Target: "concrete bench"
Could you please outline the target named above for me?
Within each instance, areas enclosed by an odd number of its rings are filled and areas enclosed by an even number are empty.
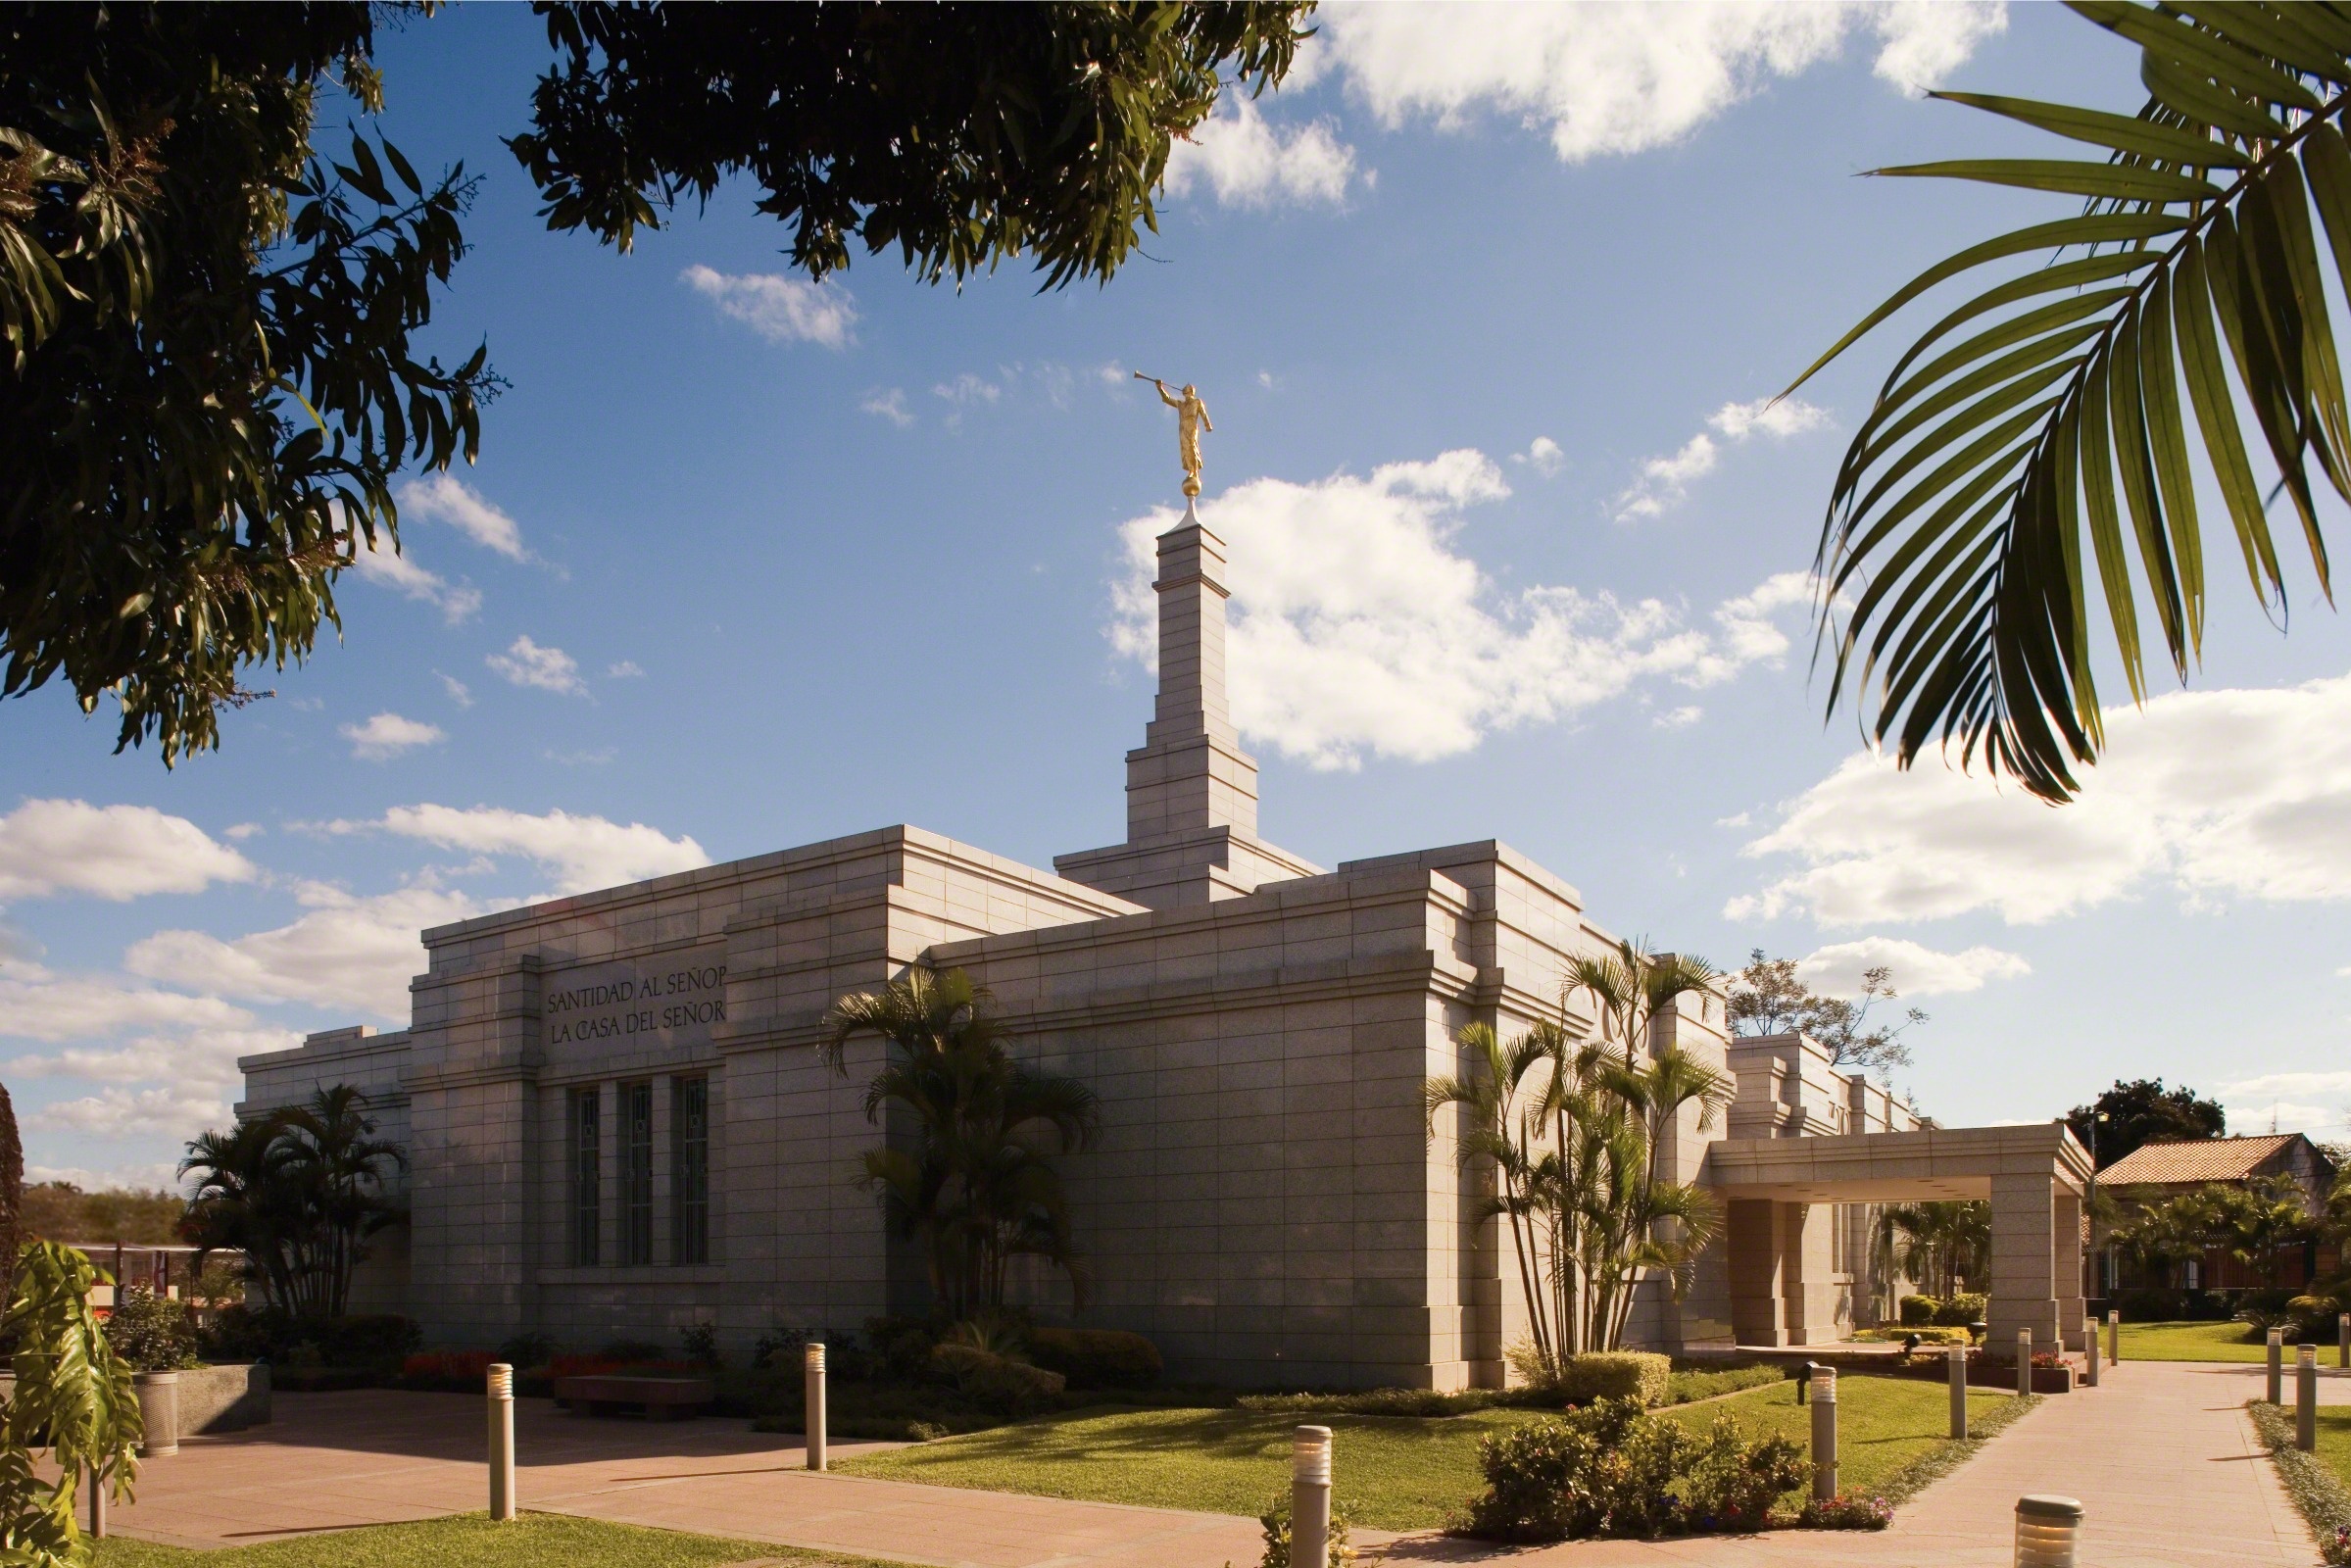
[[[710,1378],[599,1374],[556,1377],[553,1381],[554,1396],[561,1404],[596,1416],[617,1414],[630,1409],[640,1410],[648,1420],[685,1419],[708,1410],[714,1400],[714,1386]]]

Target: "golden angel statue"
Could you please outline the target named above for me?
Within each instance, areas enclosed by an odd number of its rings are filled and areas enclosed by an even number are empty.
[[[1164,404],[1178,412],[1180,461],[1185,472],[1182,492],[1189,498],[1197,498],[1200,492],[1200,476],[1202,466],[1200,437],[1202,430],[1213,432],[1214,426],[1195,386],[1189,382],[1182,387],[1181,398],[1171,395],[1164,380],[1135,372],[1137,378],[1151,381]]]

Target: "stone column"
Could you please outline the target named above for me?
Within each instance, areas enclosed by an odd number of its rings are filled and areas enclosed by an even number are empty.
[[[2053,1200],[2053,1269],[2063,1340],[2060,1348],[2073,1345],[2082,1334],[2085,1313],[2085,1298],[2082,1293],[2083,1258],[2081,1226],[2083,1200],[2082,1195],[2059,1186]]]
[[[1785,1288],[1785,1255],[1776,1204],[1769,1200],[1730,1200],[1726,1228],[1732,1321],[1735,1339],[1739,1345],[1776,1347],[1788,1344]]]
[[[2055,1343],[2060,1323],[2056,1267],[2056,1182],[2052,1172],[2026,1175],[1994,1175],[1991,1184],[1991,1285],[1987,1318],[1987,1352],[2001,1359],[2012,1358],[2018,1330],[2031,1329],[2035,1345]]]

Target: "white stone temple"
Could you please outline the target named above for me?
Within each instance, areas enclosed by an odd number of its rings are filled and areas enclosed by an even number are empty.
[[[1508,1036],[1558,1012],[1565,960],[1616,946],[1570,884],[1494,840],[1315,865],[1258,837],[1257,771],[1226,710],[1224,544],[1190,513],[1158,541],[1159,691],[1143,746],[1128,754],[1126,842],[1058,857],[1051,873],[904,824],[426,930],[406,1031],[335,1030],[244,1061],[247,1117],[348,1082],[410,1154],[408,1224],[387,1234],[362,1274],[361,1305],[417,1317],[430,1344],[486,1348],[526,1329],[577,1348],[713,1321],[734,1351],[778,1324],[853,1332],[868,1314],[924,1309],[927,1285],[916,1253],[889,1240],[858,1156],[882,1137],[860,1106],[881,1044],[855,1045],[846,1077],[819,1064],[814,1045],[828,1004],[920,964],[963,968],[992,990],[1025,1055],[1101,1096],[1102,1136],[1062,1164],[1093,1284],[1078,1323],[1139,1330],[1160,1345],[1174,1376],[1239,1386],[1496,1386],[1524,1325],[1508,1236],[1479,1212],[1481,1172],[1457,1168],[1446,1119],[1425,1128],[1423,1083],[1469,1068],[1455,1036],[1478,1020]],[[1680,1302],[1657,1280],[1643,1286],[1628,1341],[1662,1348],[1824,1344],[1889,1311],[1897,1282],[1872,1276],[1869,1203],[1925,1198],[1991,1198],[1994,1207],[1993,1349],[2080,1331],[2079,1196],[2089,1162],[2061,1127],[1923,1130],[1904,1106],[1800,1036],[1729,1040],[1719,992],[1659,1020],[1649,1050],[1675,1046],[1734,1075],[1737,1102],[1708,1134],[1689,1111],[1664,1152],[1673,1174],[1712,1184],[1728,1201],[1728,1230]],[[1066,1285],[1042,1273],[1018,1283],[1043,1314],[1067,1312]]]

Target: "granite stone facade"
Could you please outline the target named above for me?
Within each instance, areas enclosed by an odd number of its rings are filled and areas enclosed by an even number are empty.
[[[879,1043],[854,1045],[845,1076],[820,1064],[814,1047],[827,1005],[921,964],[963,967],[993,991],[1024,1053],[1099,1093],[1103,1136],[1064,1164],[1092,1284],[1080,1322],[1141,1330],[1160,1344],[1175,1374],[1240,1385],[1494,1386],[1523,1323],[1508,1241],[1479,1210],[1482,1175],[1457,1167],[1446,1115],[1426,1126],[1422,1085],[1468,1066],[1454,1039],[1473,1020],[1509,1034],[1558,1012],[1564,964],[1615,945],[1571,885],[1493,840],[1317,867],[1257,838],[1256,774],[1225,709],[1223,545],[1192,517],[1160,539],[1161,690],[1143,747],[1128,755],[1128,841],[1061,858],[1050,873],[903,825],[426,930],[406,1031],[338,1030],[244,1062],[247,1115],[351,1082],[410,1154],[410,1221],[366,1268],[357,1304],[416,1315],[431,1343],[486,1347],[526,1329],[577,1347],[712,1322],[735,1350],[780,1324],[848,1331],[870,1314],[922,1307],[920,1260],[886,1239],[876,1201],[857,1181],[859,1153],[885,1136],[860,1110]],[[1832,1336],[1891,1298],[1867,1276],[1865,1204],[1736,1201],[1730,1230],[1683,1301],[1644,1286],[1631,1338],[1654,1346],[1727,1345],[1753,1332],[1791,1344]],[[1698,1180],[1718,1139],[1811,1138],[1913,1127],[1908,1112],[1798,1037],[1730,1042],[1719,992],[1660,1019],[1651,1048],[1674,1045],[1737,1076],[1730,1125],[1702,1131],[1690,1111],[1664,1151],[1673,1173]],[[1071,1309],[1061,1279],[1036,1273],[1015,1286],[1048,1314]]]

